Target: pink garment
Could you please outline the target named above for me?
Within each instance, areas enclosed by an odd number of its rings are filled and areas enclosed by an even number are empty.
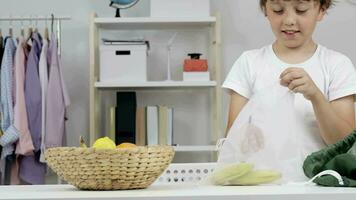
[[[28,50],[22,47],[25,43],[23,37],[19,38],[19,44],[15,56],[15,70],[16,90],[15,88],[16,94],[16,99],[14,107],[14,125],[16,129],[20,132],[20,137],[17,143],[15,153],[23,155],[32,155],[34,148],[30,132],[28,127],[28,123],[27,112],[24,93],[25,75],[25,68],[26,56],[24,52]]]

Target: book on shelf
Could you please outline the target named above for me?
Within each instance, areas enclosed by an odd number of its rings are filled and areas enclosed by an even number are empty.
[[[158,122],[159,126],[158,139],[158,144],[163,145],[167,145],[168,127],[167,123],[168,121],[168,107],[159,105],[158,108]]]
[[[167,129],[168,133],[167,134],[167,145],[173,145],[173,134],[174,136],[173,131],[173,110],[174,112],[173,108],[168,108],[167,113]]]
[[[161,145],[172,145],[173,125],[173,109],[166,106],[158,106],[158,111],[159,109],[158,116],[159,131],[158,134],[158,143]]]
[[[145,107],[137,107],[136,111],[135,128],[136,132],[135,133],[135,144],[139,146],[143,146],[146,145],[146,112]],[[115,118],[116,108],[115,106],[111,107],[110,106],[109,115],[109,130],[108,137],[114,141],[115,141],[116,133],[116,122]]]
[[[173,108],[170,108],[166,106],[159,105],[157,106],[147,106],[147,139],[148,145],[157,145],[155,144],[164,145],[172,145],[173,141]]]
[[[156,106],[147,106],[146,109],[146,118],[147,136],[147,145],[157,145],[158,143],[158,133],[159,129],[158,124],[158,107]]]
[[[136,136],[135,134],[136,141],[136,145],[141,146],[147,145],[146,144],[146,108],[144,107],[137,107],[136,114]]]
[[[118,144],[125,142],[135,143],[136,141],[135,137],[136,129],[135,131],[136,125],[136,93],[134,92],[117,92],[117,100],[115,112],[115,143]]]
[[[109,138],[114,139],[117,144],[124,142],[129,142],[134,143],[139,146],[150,145],[173,145],[173,109],[166,106],[158,105],[156,106],[148,106],[144,107],[142,106],[133,108],[132,106],[128,106],[124,109],[118,107],[110,107],[109,114]],[[133,116],[134,118],[134,127],[132,126]],[[118,103],[121,107],[123,106],[122,102]]]

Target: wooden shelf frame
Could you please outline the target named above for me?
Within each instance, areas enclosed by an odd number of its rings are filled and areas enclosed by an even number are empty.
[[[210,87],[214,89],[212,109],[212,125],[213,123],[212,139],[211,143],[215,143],[219,138],[223,137],[222,124],[222,91],[221,87],[222,83],[221,78],[221,15],[218,13],[211,17],[201,18],[117,18],[99,18],[96,13],[92,13],[90,17],[90,34],[89,38],[90,50],[90,105],[89,109],[90,139],[89,138],[90,144],[93,144],[99,132],[100,100],[99,90],[106,89],[129,88],[179,88]],[[113,29],[117,30],[134,29],[159,29],[182,28],[187,28],[197,27],[195,28],[210,27],[211,40],[209,48],[210,56],[212,59],[211,77],[213,81],[202,83],[189,84],[185,83],[168,83],[165,85],[157,82],[149,83],[145,86],[140,83],[131,84],[117,83],[105,83],[99,82],[99,29]]]

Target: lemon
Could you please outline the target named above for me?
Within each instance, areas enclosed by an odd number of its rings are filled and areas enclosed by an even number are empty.
[[[111,138],[105,137],[103,137],[98,139],[94,142],[93,147],[93,148],[98,149],[115,149],[116,147],[116,146],[115,142],[110,139]]]
[[[135,144],[126,142],[127,143],[123,142],[125,143],[120,143],[122,144],[117,145],[117,148],[133,148],[137,146]]]

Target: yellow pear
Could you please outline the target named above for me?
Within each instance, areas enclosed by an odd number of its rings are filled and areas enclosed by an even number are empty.
[[[105,137],[103,137],[98,139],[94,142],[93,147],[93,148],[98,149],[116,149],[116,145],[115,142],[110,139],[111,138]]]

